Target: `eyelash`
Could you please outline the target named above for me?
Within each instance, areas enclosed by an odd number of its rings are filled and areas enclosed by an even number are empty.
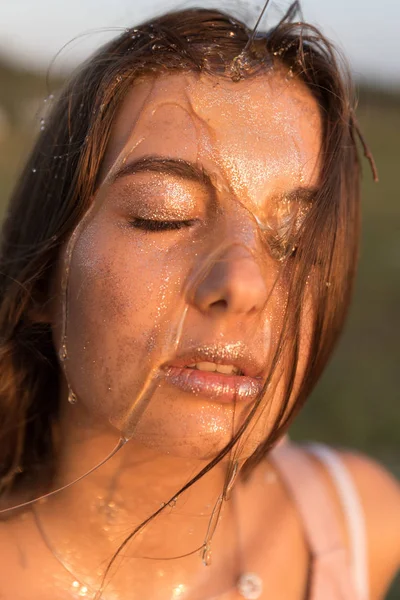
[[[196,223],[196,220],[192,219],[191,220],[171,221],[164,221],[158,220],[136,218],[129,222],[131,226],[137,229],[154,232],[163,232],[168,231],[179,230],[185,228],[190,227]],[[296,254],[297,250],[297,246],[294,246],[290,252],[284,257],[280,258],[281,261],[284,258],[293,258]]]
[[[195,224],[196,220],[192,219],[188,220],[166,221],[147,219],[136,218],[130,221],[130,225],[135,228],[148,231],[160,232],[177,230],[189,227]]]
[[[152,232],[162,232],[178,230],[192,226],[196,223],[196,219],[168,221],[149,219],[135,218],[129,222],[129,225],[137,229]],[[282,256],[275,256],[278,260],[293,259],[297,252],[297,245],[294,245],[289,252],[285,252]]]

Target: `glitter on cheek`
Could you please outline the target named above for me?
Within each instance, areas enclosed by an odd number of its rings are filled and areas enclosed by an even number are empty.
[[[181,262],[169,260],[168,253],[161,253],[156,242],[143,242],[142,235],[115,232],[105,217],[107,211],[100,211],[82,234],[76,245],[71,268],[69,319],[69,367],[73,388],[80,400],[90,404],[94,410],[112,417],[110,410],[121,415],[129,410],[135,397],[135,389],[140,390],[144,384],[140,376],[147,357],[153,356],[156,363],[162,356],[164,341],[174,337],[174,322],[180,318],[180,303],[176,301],[181,279]],[[124,385],[127,391],[124,396],[120,392]]]

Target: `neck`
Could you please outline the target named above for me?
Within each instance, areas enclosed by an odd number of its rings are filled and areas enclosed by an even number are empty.
[[[170,586],[174,585],[173,581],[186,579],[188,571],[197,571],[201,566],[199,555],[208,537],[207,531],[215,525],[216,515],[213,511],[223,490],[228,466],[226,461],[219,463],[180,495],[180,490],[207,465],[208,461],[162,454],[131,439],[100,467],[74,485],[51,497],[38,507],[38,514],[46,533],[59,556],[67,556],[69,569],[76,574],[83,573],[83,581],[92,581],[95,586],[101,581],[101,576],[93,578],[99,564],[107,564],[127,537],[136,532],[124,549],[124,555],[135,561],[146,559],[139,570],[151,577],[150,570],[170,574]],[[104,460],[118,444],[119,436],[114,430],[91,422],[74,407],[66,407],[61,420],[59,462],[52,489],[58,489],[76,480]],[[224,506],[218,526],[218,537],[233,538],[231,507]],[[124,574],[124,581],[137,586],[137,569],[134,576]],[[189,556],[180,560],[166,560],[178,556]],[[161,562],[165,568],[160,570]]]

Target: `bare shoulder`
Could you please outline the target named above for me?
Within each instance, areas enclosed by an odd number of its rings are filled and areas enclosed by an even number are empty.
[[[371,600],[383,598],[394,576],[400,567],[400,485],[393,475],[380,464],[374,460],[360,453],[349,451],[339,451],[339,455],[350,473],[357,489],[365,517],[366,530],[368,547],[368,557],[370,577]]]

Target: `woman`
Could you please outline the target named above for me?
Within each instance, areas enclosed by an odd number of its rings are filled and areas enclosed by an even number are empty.
[[[355,139],[358,132],[349,90],[329,43],[312,27],[292,22],[293,9],[273,31],[253,36],[244,24],[218,11],[196,9],[169,14],[137,29],[130,29],[105,47],[74,76],[51,111],[11,201],[3,231],[1,263],[1,423],[3,507],[1,592],[5,598],[152,598],[264,598],[301,599],[382,598],[399,564],[400,490],[388,473],[365,457],[321,449],[295,449],[283,435],[319,377],[343,325],[354,277],[358,238],[359,168]]]

